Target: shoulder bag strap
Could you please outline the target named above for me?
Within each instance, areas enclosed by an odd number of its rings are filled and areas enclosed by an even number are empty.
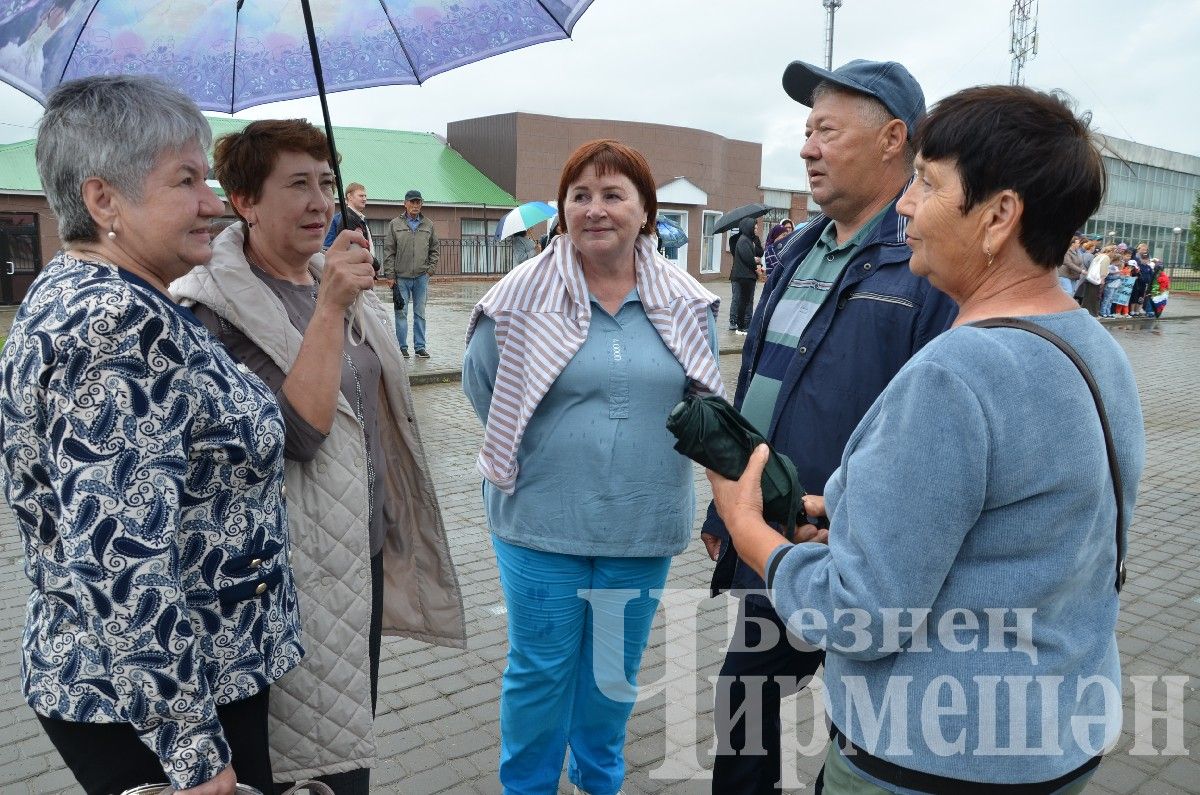
[[[968,324],[980,328],[1013,328],[1023,330],[1043,338],[1058,347],[1074,364],[1084,379],[1092,395],[1099,417],[1102,430],[1115,493],[1117,514],[1116,531],[1117,558],[1116,589],[1119,593],[1126,579],[1125,555],[1126,551],[1122,539],[1122,529],[1124,523],[1123,487],[1115,444],[1100,391],[1088,367],[1073,347],[1060,337],[1039,325],[1022,319],[1007,317],[985,319]]]

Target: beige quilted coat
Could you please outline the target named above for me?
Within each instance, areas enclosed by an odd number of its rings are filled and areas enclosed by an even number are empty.
[[[364,439],[349,403],[340,396],[332,431],[311,463],[287,462],[285,477],[294,574],[299,594],[305,656],[303,663],[271,686],[269,730],[275,780],[293,780],[375,766],[367,640],[370,612],[370,581]],[[406,368],[380,302],[370,292],[362,298],[365,337],[382,361],[384,395],[380,402],[383,451],[390,453],[385,511],[383,632],[441,645],[465,647],[465,626],[461,597],[422,443],[416,426]],[[290,371],[302,341],[275,295],[248,268],[242,250],[243,235],[240,225],[230,226],[216,239],[212,264],[196,269],[171,285],[171,292],[184,303],[202,303],[247,335],[285,372]],[[323,255],[315,255],[309,265],[318,276],[323,266]]]

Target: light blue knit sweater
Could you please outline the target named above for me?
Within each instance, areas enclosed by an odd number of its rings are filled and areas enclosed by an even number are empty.
[[[1119,604],[1115,584],[1115,500],[1096,409],[1083,378],[1057,347],[1025,331],[963,327],[941,334],[905,366],[862,419],[824,491],[831,524],[829,545],[780,546],[768,561],[772,602],[798,635],[828,651],[824,676],[831,720],[857,745],[902,767],[960,779],[1006,783],[1049,781],[1081,766],[1120,731],[1120,663],[1114,634]],[[1142,418],[1132,369],[1115,340],[1083,310],[1031,318],[1068,341],[1087,362],[1103,394],[1119,453],[1124,485],[1125,518],[1131,518],[1144,459]],[[1000,623],[1026,631],[998,633]]]

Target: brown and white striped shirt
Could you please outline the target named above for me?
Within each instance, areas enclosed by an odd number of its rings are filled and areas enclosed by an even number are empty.
[[[567,235],[559,235],[544,253],[515,267],[474,306],[467,330],[468,344],[482,313],[493,319],[499,358],[493,393],[477,464],[484,477],[505,493],[513,494],[518,471],[516,454],[530,418],[554,382],[586,340],[592,316],[589,292],[577,251]],[[636,286],[644,311],[667,347],[683,367],[692,393],[725,395],[718,362],[710,346],[707,327],[710,308],[715,316],[720,298],[702,287],[695,279],[657,254],[649,236],[641,235],[635,247]]]

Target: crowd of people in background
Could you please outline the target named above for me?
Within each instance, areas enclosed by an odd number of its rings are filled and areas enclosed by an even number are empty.
[[[1098,241],[1076,234],[1057,272],[1061,287],[1094,316],[1105,318],[1116,317],[1161,317],[1169,299],[1170,276],[1158,258],[1149,256],[1149,243],[1141,242],[1134,248],[1123,242],[1103,246],[1097,253]]]

